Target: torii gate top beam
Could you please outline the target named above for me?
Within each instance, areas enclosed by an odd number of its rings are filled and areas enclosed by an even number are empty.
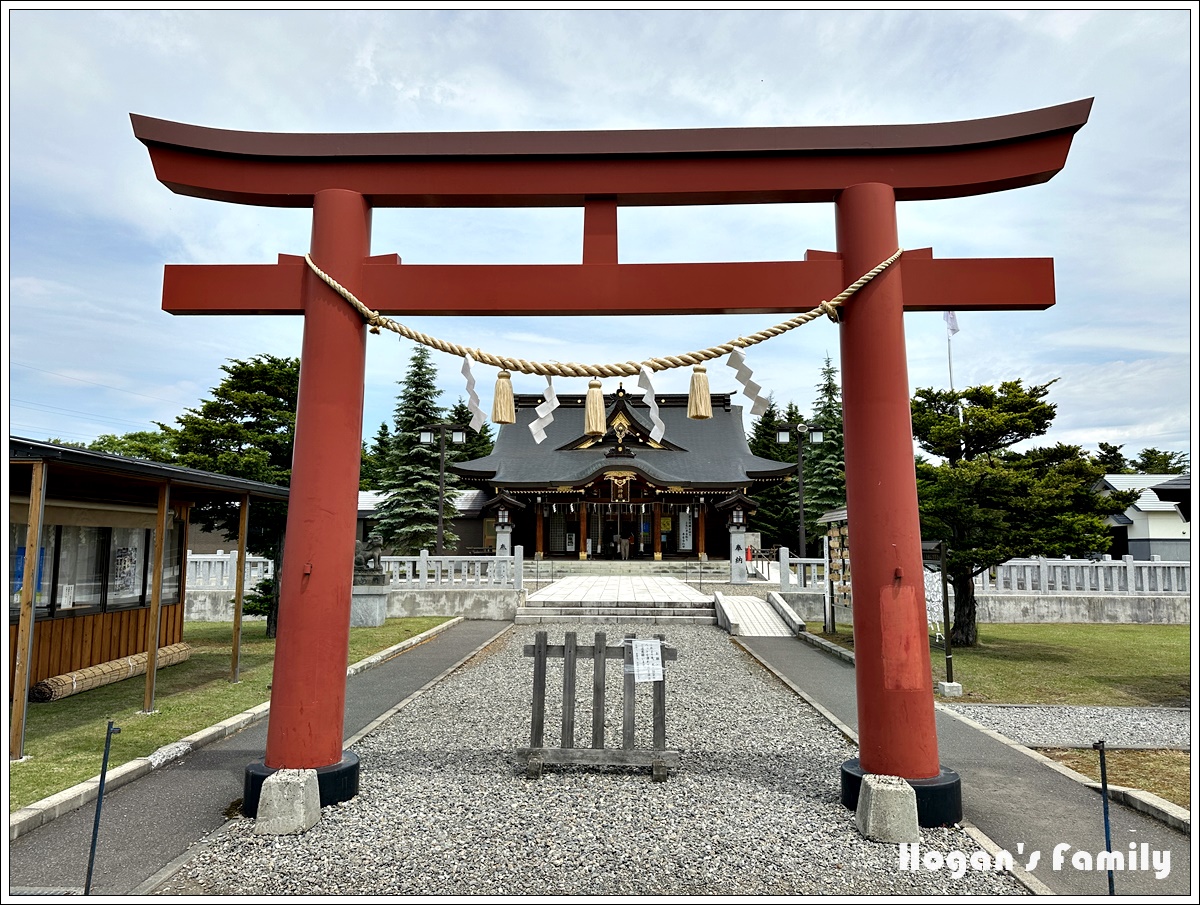
[[[868,126],[788,127],[623,131],[329,134],[287,134],[220,130],[130,114],[136,136],[148,147],[158,179],[176,193],[226,202],[279,207],[312,207],[315,193],[332,187],[362,194],[372,207],[537,207],[582,206],[586,200],[607,199],[623,206],[798,202],[832,202],[847,186],[874,182],[893,186],[897,200],[943,199],[1000,191],[1046,182],[1063,167],[1074,133],[1088,121],[1092,98],[999,117],[949,123]]]

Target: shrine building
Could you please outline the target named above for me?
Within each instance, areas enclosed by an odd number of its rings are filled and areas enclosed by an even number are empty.
[[[711,395],[712,418],[689,420],[687,394],[662,394],[654,397],[666,433],[655,441],[650,407],[638,392],[628,393],[623,387],[605,397],[604,435],[585,433],[585,395],[559,395],[553,421],[545,427],[546,439],[538,445],[530,431],[542,395],[515,395],[516,423],[501,426],[491,456],[446,465],[467,485],[485,489],[492,499],[485,506],[484,544],[497,521],[511,520],[513,545],[523,545],[526,556],[579,558],[620,557],[620,538],[632,538],[628,556],[661,559],[668,556],[727,558],[729,554],[728,524],[736,507],[749,514],[756,489],[792,479],[797,466],[752,455],[745,433],[741,406],[732,404],[730,394]]]

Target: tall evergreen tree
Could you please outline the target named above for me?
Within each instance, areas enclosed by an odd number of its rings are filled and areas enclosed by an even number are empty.
[[[371,445],[364,444],[360,474],[360,490],[379,490],[380,473],[386,466],[386,462],[390,453],[391,443],[391,435],[387,423],[382,421]]]
[[[197,408],[187,410],[175,419],[177,427],[159,424],[176,454],[175,462],[183,466],[285,486],[290,483],[300,362],[295,358],[282,358],[263,354],[248,360],[232,360],[221,368],[227,376]],[[273,559],[277,567],[282,561],[287,504],[258,502],[250,507],[247,547],[252,553]],[[237,537],[239,522],[239,509],[233,504],[206,504],[193,510],[193,520],[208,531],[221,530],[229,540]],[[277,585],[271,596],[267,621],[267,637],[275,637],[278,600]]]
[[[788,481],[756,491],[755,496],[757,507],[753,520],[753,529],[760,533],[764,548],[776,546],[796,547],[798,521],[796,511],[797,496],[795,482]],[[772,397],[765,412],[754,422],[749,440],[750,449],[753,454],[776,461],[795,462],[796,454],[794,443],[782,444],[778,442],[778,431],[787,421]]]
[[[827,511],[846,505],[844,429],[840,386],[837,377],[837,370],[826,355],[809,425],[821,427],[823,434],[821,443],[806,443],[804,454],[806,531],[810,550],[820,551],[819,538],[822,532],[817,520]]]
[[[427,347],[417,346],[414,351],[396,403],[390,449],[378,477],[378,486],[386,495],[377,510],[377,526],[385,541],[400,555],[411,555],[436,548],[439,484],[439,450],[437,444],[421,444],[419,435],[421,428],[443,422],[444,413],[436,401],[441,392],[436,386],[436,370]],[[454,549],[458,541],[452,529],[454,506],[453,475],[446,475],[445,525],[442,541],[446,550]]]
[[[485,421],[478,432],[469,429],[471,414],[465,401],[460,397],[448,414],[448,419],[451,423],[467,426],[465,444],[455,448],[453,457],[448,456],[448,461],[468,461],[490,455],[494,446],[494,440],[489,422]]]

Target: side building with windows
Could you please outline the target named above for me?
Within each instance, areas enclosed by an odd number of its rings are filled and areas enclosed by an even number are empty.
[[[9,689],[14,690],[17,645],[23,617],[30,620],[29,683],[146,651],[154,578],[153,563],[160,502],[166,501],[158,647],[182,641],[185,582],[185,547],[190,509],[209,502],[251,505],[256,501],[287,501],[287,488],[180,467],[21,438],[10,438],[8,519]],[[42,530],[35,549],[28,544],[28,526],[40,510]],[[31,591],[24,588],[29,558],[36,557]],[[41,485],[34,486],[37,473],[45,475]]]

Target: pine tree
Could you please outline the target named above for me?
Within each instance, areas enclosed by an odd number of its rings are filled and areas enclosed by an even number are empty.
[[[448,461],[468,461],[490,455],[495,445],[489,422],[485,421],[478,432],[469,429],[471,414],[465,401],[460,397],[448,414],[448,420],[452,423],[467,426],[465,443],[455,448],[453,458],[448,454]]]
[[[826,512],[846,505],[843,418],[841,392],[836,369],[827,355],[821,371],[821,383],[816,387],[817,395],[809,427],[820,427],[824,435],[820,443],[806,443],[804,453],[806,533],[811,550],[822,532],[817,520]]]
[[[370,447],[364,441],[360,477],[360,490],[380,490],[380,475],[389,454],[391,445],[391,436],[387,423],[382,422]]]
[[[436,401],[441,392],[436,386],[436,369],[426,348],[419,345],[414,351],[396,403],[390,448],[378,475],[378,486],[385,496],[377,510],[377,526],[385,541],[400,555],[414,555],[423,549],[434,550],[436,543],[438,514],[439,450],[436,443],[427,445],[420,442],[420,429],[443,422],[444,413]],[[457,538],[452,529],[454,508],[453,476],[447,473],[443,545],[448,551],[456,546]]]
[[[765,488],[755,493],[757,508],[753,520],[753,528],[760,533],[763,547],[786,546],[794,549],[797,544],[797,495],[795,482],[790,481]],[[788,422],[786,416],[781,414],[772,397],[766,410],[754,423],[749,441],[751,452],[758,456],[781,462],[796,462],[796,451],[794,442],[783,444],[778,443],[778,430]],[[796,407],[790,404],[789,411]]]

